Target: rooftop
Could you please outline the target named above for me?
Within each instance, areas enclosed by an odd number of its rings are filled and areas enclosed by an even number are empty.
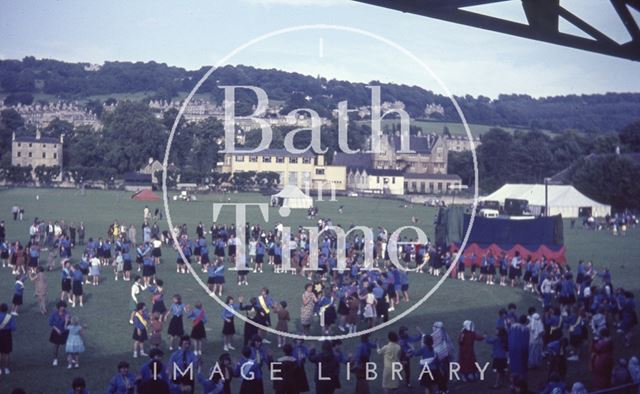
[[[428,135],[424,136],[410,136],[410,150],[416,153],[421,154],[430,154],[438,138],[438,135]],[[400,136],[390,135],[389,137],[389,141],[391,145],[397,153],[401,148],[401,140]]]
[[[367,169],[373,167],[372,159],[372,155],[368,153],[357,153],[351,154],[340,152],[335,153],[332,165],[344,166],[348,168],[365,168]]]
[[[418,179],[441,180],[446,180],[461,181],[461,179],[458,175],[454,174],[434,174],[412,173],[408,173],[408,172],[404,174],[405,179],[409,180],[412,179]]]
[[[399,170],[387,169],[376,169],[372,168],[370,169],[366,169],[366,171],[368,175],[377,176],[397,176],[395,177],[403,176],[403,172]]]
[[[58,138],[48,137],[43,137],[37,138],[34,136],[16,136],[15,139],[16,142],[38,143],[52,143],[56,144],[61,142]]]
[[[249,153],[243,152],[227,152],[230,154],[240,156],[277,156],[296,157],[311,158],[315,158],[316,154],[310,150],[308,150],[302,153],[298,154],[291,153],[285,149],[266,149],[256,152]],[[238,148],[236,149],[245,150],[252,148]]]

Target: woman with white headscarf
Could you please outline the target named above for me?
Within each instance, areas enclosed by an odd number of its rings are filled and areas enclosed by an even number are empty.
[[[463,324],[463,328],[459,337],[459,344],[460,346],[459,353],[460,373],[461,371],[463,381],[475,381],[478,377],[478,373],[476,365],[476,358],[474,348],[475,342],[478,341],[484,340],[484,336],[476,333],[474,324],[472,321],[466,320]]]
[[[534,369],[538,367],[542,364],[543,338],[544,334],[544,326],[538,313],[534,313],[531,318],[528,325],[529,331],[529,344],[528,367]]]

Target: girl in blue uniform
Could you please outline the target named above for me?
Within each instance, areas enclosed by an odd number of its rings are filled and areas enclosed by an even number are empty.
[[[24,286],[23,279],[24,279],[22,275],[16,275],[16,281],[14,287],[14,293],[12,301],[12,310],[11,315],[17,316],[18,312],[18,308],[23,304],[23,300]]]
[[[191,242],[185,238],[180,242],[180,246],[184,255],[184,256],[189,264],[191,263],[192,247]],[[177,272],[185,274],[188,273],[187,267],[180,253],[177,253],[177,261],[176,259],[177,266]]]
[[[144,286],[148,286],[155,281],[155,277],[156,271],[155,263],[151,255],[148,254],[143,257],[143,274]]]
[[[255,266],[253,270],[254,273],[259,272],[263,272],[263,267],[265,251],[265,246],[263,242],[262,241],[258,241],[256,245],[256,259]]]
[[[209,252],[206,240],[202,238],[198,240],[199,244],[200,256],[200,264],[201,262],[203,272],[205,272],[208,265],[209,265],[210,261]]]
[[[490,285],[494,285],[495,283],[494,281],[496,272],[495,259],[493,253],[490,253],[488,257],[488,271],[487,275],[488,275],[487,283]]]
[[[30,245],[29,250],[29,261],[28,266],[31,273],[35,273],[37,268],[39,265],[40,252],[40,248],[36,241]]]
[[[224,307],[221,314],[223,321],[223,326],[222,330],[224,345],[224,351],[236,350],[235,349],[232,344],[233,338],[236,332],[234,322],[234,313]],[[237,311],[241,309],[243,300],[242,296],[239,297],[239,304],[234,304],[234,297],[228,296],[226,300],[226,305],[230,308]]]
[[[197,301],[195,304],[193,309],[188,313],[188,318],[192,320],[193,324],[191,334],[191,338],[194,342],[194,351],[195,355],[202,355],[202,342],[206,337],[205,325],[208,320],[205,312],[200,301]]]
[[[123,265],[124,279],[126,281],[130,281],[131,279],[132,264],[131,251],[132,244],[127,239],[124,243],[123,241],[122,250]]]
[[[169,350],[173,350],[174,342],[184,335],[183,316],[185,312],[185,307],[182,303],[181,297],[178,293],[173,296],[173,302],[170,308],[169,313],[171,317],[170,320],[168,329],[169,341]]]
[[[83,283],[84,277],[82,272],[77,264],[76,266],[71,266],[72,289],[72,293],[71,306],[74,307],[79,303],[79,307],[83,307]]]
[[[220,296],[222,295],[223,286],[225,282],[224,273],[224,264],[222,261],[218,261],[214,264],[209,264],[207,269],[208,277],[207,281],[209,289],[211,292]]]
[[[508,262],[507,258],[505,254],[503,254],[500,259],[499,264],[499,270],[500,286],[504,286],[503,287],[507,285],[508,263]]]
[[[146,310],[145,303],[139,302],[136,306],[136,308],[133,319],[134,329],[132,337],[134,342],[133,343],[133,358],[137,358],[138,355],[143,356],[148,356],[144,351],[144,344],[148,337],[148,331],[147,331],[149,316]]]

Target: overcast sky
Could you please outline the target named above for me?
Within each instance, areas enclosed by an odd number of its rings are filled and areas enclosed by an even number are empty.
[[[0,59],[18,59],[28,55],[71,61],[101,63],[107,60],[136,61],[156,61],[192,69],[214,64],[235,48],[255,38],[276,30],[299,25],[334,24],[366,30],[399,44],[420,58],[454,94],[484,95],[494,97],[501,93],[524,93],[536,96],[569,94],[640,91],[640,63],[495,33],[412,15],[346,0],[208,0],[180,1],[139,0],[135,1],[0,0]],[[372,38],[348,32],[315,29],[281,35],[264,40],[233,57],[228,63],[274,68],[360,82],[375,80],[419,85],[440,92],[444,92],[432,77],[408,57],[397,50]],[[563,5],[619,41],[627,41],[629,37],[608,2],[600,0],[561,0]],[[484,6],[476,11],[519,21],[525,20],[518,0],[499,5]],[[574,32],[563,24],[562,31]]]

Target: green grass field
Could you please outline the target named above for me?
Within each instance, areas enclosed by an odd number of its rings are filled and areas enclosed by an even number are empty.
[[[119,360],[129,360],[135,371],[145,360],[131,358],[131,327],[128,323],[130,283],[113,280],[110,270],[102,268],[103,282],[99,287],[85,286],[86,302],[83,308],[70,309],[87,327],[85,341],[88,350],[80,357],[81,369],[68,371],[64,362],[57,368],[51,367],[52,347],[48,341],[49,329],[46,318],[40,315],[33,294],[33,284],[26,283],[25,302],[18,318],[12,358],[12,375],[0,377],[0,393],[8,393],[12,387],[22,386],[30,393],[61,393],[66,391],[75,376],[82,376],[88,381],[88,388],[92,393],[103,392]],[[67,222],[85,221],[87,236],[105,236],[108,224],[115,221],[140,225],[145,202],[132,201],[128,192],[86,190],[84,195],[76,190],[36,189],[11,189],[0,192],[0,217],[6,221],[8,240],[27,240],[29,223],[36,217],[48,220],[63,219]],[[457,335],[464,319],[475,321],[478,332],[492,334],[497,310],[510,302],[516,302],[523,313],[530,306],[541,307],[535,298],[519,289],[492,287],[476,283],[447,280],[435,295],[412,314],[394,326],[405,325],[413,330],[418,325],[428,330],[434,321],[442,320],[452,336]],[[569,260],[573,266],[578,259],[591,259],[599,267],[608,266],[612,272],[615,285],[631,289],[638,295],[640,267],[640,229],[631,229],[625,238],[574,229],[565,228],[565,239]],[[409,224],[412,214],[419,218],[419,224],[429,236],[433,236],[434,209],[421,206],[402,208],[400,201],[345,197],[336,202],[319,202],[320,216],[332,218],[334,223],[347,226],[351,223],[373,227],[382,225],[391,230]],[[158,277],[164,280],[167,298],[178,292],[189,305],[201,299],[209,316],[207,339],[204,348],[205,366],[209,366],[222,353],[220,308],[198,285],[190,275],[175,274],[175,252],[167,248],[163,252],[163,263],[158,270]],[[291,275],[255,274],[249,277],[250,287],[236,288],[234,273],[228,272],[226,294],[254,296],[263,285],[269,287],[275,300],[287,299],[295,327],[299,316],[299,303],[305,280]],[[198,221],[210,226],[213,202],[268,202],[267,197],[256,194],[202,195],[196,203],[171,202],[171,212],[174,223],[187,223],[192,234]],[[421,298],[436,282],[436,278],[414,274],[410,278],[412,301]],[[306,212],[295,212],[287,219],[280,218],[276,209],[270,209],[270,225],[280,221],[292,227],[316,224],[306,219]],[[506,388],[501,391],[489,390],[494,376],[490,373],[486,381],[471,384],[455,383],[451,385],[453,392],[507,392]],[[0,299],[5,302],[11,301],[14,280],[9,269],[0,270]],[[578,379],[590,383],[585,360],[569,365],[569,381]],[[47,274],[50,309],[59,295],[59,268],[53,273]],[[535,391],[544,385],[546,370],[531,373],[531,388]],[[15,203],[26,209],[24,222],[11,221],[10,210]],[[480,362],[490,361],[490,346],[478,342],[476,352]],[[419,366],[413,361],[413,389],[403,389],[403,393],[421,393],[415,381]],[[224,208],[218,222],[231,223],[234,215],[230,208]],[[623,350],[620,338],[616,337],[616,356],[630,356],[631,349]],[[353,382],[347,382],[343,373],[341,394],[353,392]],[[355,349],[356,341],[349,340],[342,346],[346,354]],[[250,222],[259,222],[257,208],[249,209]],[[380,392],[380,380],[369,383],[373,393]],[[160,203],[149,203],[151,210],[162,207]],[[374,336],[384,340],[387,330]],[[236,329],[241,334],[243,325],[236,321]],[[337,208],[344,205],[344,214],[338,215]],[[271,344],[274,354],[279,355],[278,348]],[[267,392],[271,392],[270,383],[265,381]],[[77,247],[74,251],[76,259],[81,252]],[[241,343],[241,335],[236,337],[236,345]],[[309,366],[308,375],[312,379],[313,371]],[[404,303],[395,313],[406,308]],[[639,342],[636,337],[634,344],[636,350]],[[377,359],[381,373],[381,359]]]

